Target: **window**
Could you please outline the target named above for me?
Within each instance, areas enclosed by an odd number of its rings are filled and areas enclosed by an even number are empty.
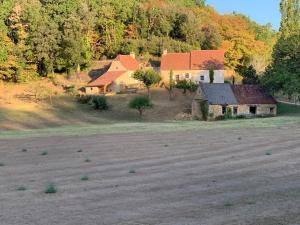
[[[176,75],[176,79],[175,77],[176,81],[178,81],[180,80],[180,75]]]
[[[205,78],[204,75],[201,75],[200,78],[201,81],[204,81]]]
[[[238,114],[238,107],[233,107],[233,114],[236,115]]]
[[[249,110],[250,114],[254,114],[254,116],[257,112],[257,107],[255,106],[250,106]]]
[[[274,114],[275,110],[275,108],[273,107],[270,108],[270,113],[273,114]]]
[[[185,76],[186,79],[189,79],[190,77],[189,73],[186,73]]]
[[[226,106],[222,106],[222,114],[224,115],[226,112]]]

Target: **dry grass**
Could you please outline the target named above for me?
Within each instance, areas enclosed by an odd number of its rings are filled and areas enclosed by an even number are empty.
[[[231,225],[235,224],[252,225],[279,225],[298,224],[300,220],[300,182],[299,177],[300,139],[300,126],[285,125],[281,127],[260,128],[202,129],[186,131],[172,129],[168,132],[161,131],[114,134],[104,134],[85,136],[71,136],[0,140],[0,158],[7,165],[0,168],[0,210],[1,224],[9,225],[32,224],[76,224],[92,225],[96,224],[119,225],[154,225],[158,224],[171,225]],[[40,151],[49,151],[48,160],[41,160]],[[16,189],[22,184],[29,191],[21,192]],[[79,178],[85,174],[91,178],[84,182]],[[19,151],[25,147],[30,150],[27,155]],[[79,148],[85,149],[80,155],[75,151]],[[86,157],[91,157],[91,163],[85,163]],[[266,151],[272,151],[272,155],[265,156]],[[51,181],[55,186],[47,186]],[[169,144],[168,148],[163,146]]]
[[[47,98],[41,101],[26,101],[16,97],[25,93],[31,87],[32,83],[28,84],[16,85],[9,84],[5,86],[0,94],[0,130],[18,130],[44,128],[77,125],[100,124],[109,124],[123,122],[137,122],[141,121],[136,111],[128,108],[129,101],[136,95],[145,95],[145,90],[137,94],[108,96],[108,102],[112,108],[106,112],[99,112],[92,110],[90,106],[86,105],[77,104],[75,97],[69,96],[64,93],[61,87],[54,86],[49,80],[44,80],[39,82],[41,83],[49,90],[56,93],[51,100]],[[173,120],[176,115],[191,106],[192,94],[182,95],[180,91],[177,91],[174,101],[169,101],[167,90],[161,89],[155,89],[152,93],[152,99],[154,107],[146,112],[142,120],[148,122],[160,122],[169,120]]]

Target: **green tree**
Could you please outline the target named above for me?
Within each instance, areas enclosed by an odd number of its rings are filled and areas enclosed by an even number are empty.
[[[35,26],[30,27],[32,30],[28,38],[28,42],[29,48],[27,52],[27,58],[33,61],[37,64],[38,73],[42,76],[47,76],[49,73],[54,71],[57,58],[59,54],[60,48],[61,33],[59,31],[57,24],[53,23],[48,16],[44,15],[42,20],[42,17],[40,17]]]
[[[13,42],[4,33],[0,32],[0,80],[8,81],[12,81],[16,82],[18,78],[17,79],[18,72],[20,68],[17,57],[14,50],[15,46]]]
[[[161,81],[161,77],[160,77],[159,73],[151,69],[146,69],[148,70],[140,70],[136,71],[133,75],[134,79],[141,81],[145,86],[147,88],[148,94],[149,99],[151,99],[151,96],[150,89],[153,85],[157,84]]]
[[[177,81],[176,86],[176,88],[181,89],[183,90],[183,94],[187,94],[186,93],[189,88],[189,82],[185,79],[183,80],[181,80]]]
[[[209,71],[209,75],[210,83],[214,83],[214,69],[210,69]]]
[[[295,96],[300,94],[300,45],[300,0],[281,0],[280,7],[282,15],[280,31],[280,37],[278,41],[274,47],[272,64],[268,68],[266,72],[262,78],[262,83],[273,93],[281,93],[286,94],[290,97]]]
[[[169,99],[172,100],[173,96],[173,89],[174,89],[176,85],[174,80],[173,77],[174,74],[172,70],[171,70],[169,74],[169,81],[166,85],[165,83],[165,87],[169,94]]]
[[[243,78],[242,83],[245,84],[258,84],[259,82],[259,78],[256,72],[256,71],[252,65],[244,69],[241,73],[241,74]]]
[[[283,35],[285,37],[289,36],[291,33],[295,32],[300,29],[300,1],[298,0],[281,0],[280,5],[280,10],[282,15],[281,22],[280,31],[282,36]]]
[[[147,108],[151,108],[152,106],[152,105],[149,98],[146,96],[140,96],[133,98],[130,102],[129,104],[129,108],[138,110],[140,117],[142,117],[143,113]]]

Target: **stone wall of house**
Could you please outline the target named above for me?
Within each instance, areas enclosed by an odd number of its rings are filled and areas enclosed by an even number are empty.
[[[257,106],[256,115],[272,115],[276,116],[277,114],[277,106],[274,104],[259,104],[255,105],[251,105],[252,106]],[[249,115],[250,113],[250,105],[249,105],[230,105],[226,107],[230,107],[232,111],[233,114],[234,112],[234,108],[237,107],[237,114],[235,115]],[[213,116],[214,118],[218,116],[223,115],[222,110],[222,105],[209,105],[209,114],[213,114]]]
[[[120,61],[112,61],[112,62],[108,71],[126,71],[128,70],[124,67]]]
[[[100,93],[100,91],[98,87],[85,87],[85,91],[87,95],[96,95]]]
[[[115,80],[112,84],[108,87],[109,91],[114,92],[119,92],[127,88],[136,88],[141,87],[141,82],[133,78],[134,71],[129,71],[127,72],[126,72]]]
[[[244,114],[250,114],[250,106],[254,106],[257,107],[256,114],[258,115],[262,115],[266,114],[275,115],[273,116],[277,115],[277,105],[275,104],[254,104],[252,105],[239,105],[238,108],[238,113],[239,115]]]
[[[180,80],[186,79],[194,81],[196,83],[202,82],[205,83],[210,83],[209,72],[208,70],[174,70],[173,73],[173,78],[175,81],[178,76]],[[223,70],[215,70],[214,73],[214,83],[224,83],[224,75],[225,71]],[[161,71],[162,82],[167,83],[169,82],[170,71],[168,70],[164,70],[166,71]]]

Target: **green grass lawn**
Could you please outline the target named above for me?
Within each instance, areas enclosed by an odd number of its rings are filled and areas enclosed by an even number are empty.
[[[283,115],[287,115],[294,114],[300,116],[300,106],[288,104],[280,103],[278,103],[278,114],[279,116]]]
[[[279,117],[250,119],[230,120],[213,122],[195,121],[188,121],[152,122],[121,122],[106,124],[101,123],[90,125],[84,125],[66,126],[50,128],[36,129],[17,131],[4,131],[0,132],[0,139],[9,139],[33,137],[65,136],[72,136],[76,135],[80,136],[84,136],[96,134],[130,133],[139,132],[165,132],[189,130],[210,129],[229,129],[270,127],[289,126],[300,126],[300,107],[298,106],[289,105],[280,103],[278,106]]]
[[[212,129],[216,129],[220,128],[225,129],[254,128],[289,126],[300,126],[300,116],[279,116],[281,117],[251,119],[233,120],[221,121],[215,122],[193,121],[169,122],[165,122],[153,123],[149,122],[131,123],[123,123],[107,124],[76,126],[67,126],[54,128],[36,129],[20,131],[5,131],[0,133],[0,139],[9,139],[33,137],[65,136],[86,136],[96,134],[130,133],[139,132],[165,132],[178,131],[191,130]]]

